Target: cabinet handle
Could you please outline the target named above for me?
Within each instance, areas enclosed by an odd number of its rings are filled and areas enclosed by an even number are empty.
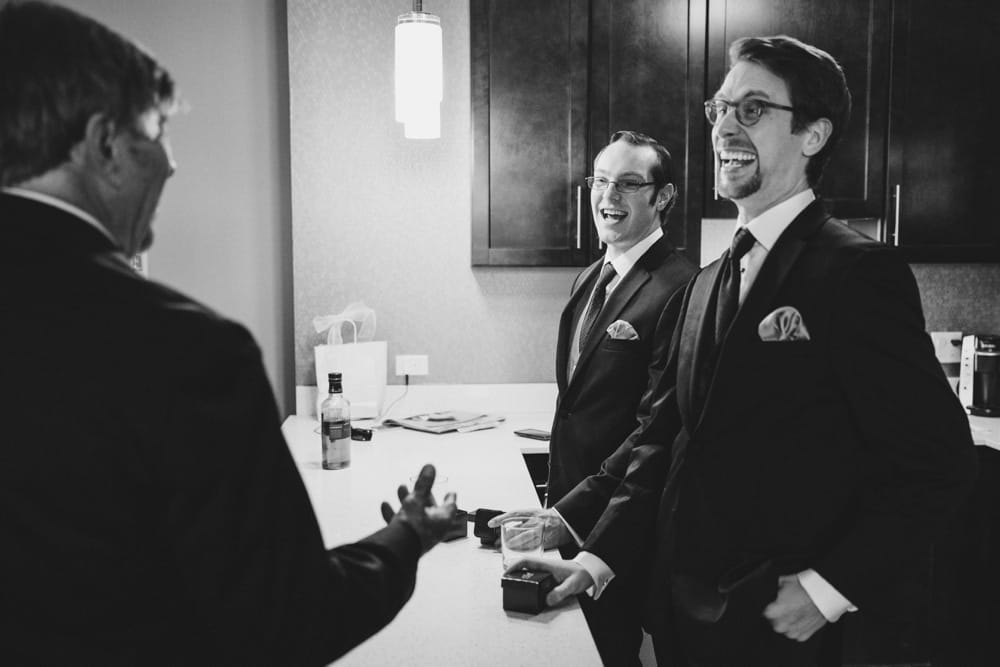
[[[581,250],[581,202],[582,186],[577,186],[576,199],[576,249]]]
[[[893,246],[899,246],[900,222],[900,200],[901,186],[896,183],[894,190],[894,195],[895,199],[894,206],[894,241]]]

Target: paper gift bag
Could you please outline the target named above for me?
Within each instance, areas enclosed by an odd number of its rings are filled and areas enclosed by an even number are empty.
[[[387,362],[387,343],[383,341],[373,341],[375,330],[375,311],[359,301],[349,305],[344,311],[338,314],[314,318],[313,324],[317,332],[327,331],[327,344],[314,347],[317,385],[317,417],[321,418],[319,407],[328,393],[328,373],[341,372],[344,396],[350,402],[352,418],[374,418],[379,415],[386,386]],[[345,327],[351,334],[352,340],[344,342],[341,332]]]
[[[315,364],[318,394],[317,407],[317,417],[321,416],[318,407],[326,397],[328,392],[327,373],[339,371],[342,375],[343,393],[351,405],[351,418],[372,418],[377,417],[381,409],[386,386],[387,368],[387,341],[371,341],[367,342],[319,345],[315,347]]]

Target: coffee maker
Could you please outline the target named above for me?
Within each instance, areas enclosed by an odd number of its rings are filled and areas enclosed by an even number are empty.
[[[959,386],[959,397],[962,404],[972,416],[1000,417],[1000,335],[980,335],[970,334],[964,336],[962,340]]]

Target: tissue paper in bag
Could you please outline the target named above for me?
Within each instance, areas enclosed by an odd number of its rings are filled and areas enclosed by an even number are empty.
[[[375,330],[375,312],[360,301],[351,304],[340,314],[313,318],[313,325],[317,332],[328,331],[327,343],[314,347],[317,384],[317,416],[319,412],[318,407],[326,397],[328,389],[327,377],[329,372],[341,372],[344,394],[351,404],[352,418],[376,418],[381,409],[386,386],[387,362],[387,343],[383,341],[373,341]],[[352,340],[345,342],[342,335],[345,329]]]

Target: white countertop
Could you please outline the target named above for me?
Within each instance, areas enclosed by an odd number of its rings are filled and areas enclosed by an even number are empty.
[[[386,628],[342,658],[338,665],[526,665],[553,664],[600,665],[600,660],[577,602],[534,615],[506,612],[502,609],[501,560],[498,550],[481,547],[469,525],[469,537],[438,545],[421,559],[414,596]],[[446,489],[457,492],[458,506],[469,511],[478,508],[512,509],[538,506],[538,499],[521,455],[522,449],[547,444],[514,436],[514,428],[549,428],[552,410],[505,414],[507,420],[497,428],[469,433],[433,435],[398,428],[376,431],[371,442],[353,442],[351,467],[333,472],[321,468],[319,425],[312,417],[292,416],[284,422],[283,431],[313,504],[327,547],[358,540],[384,525],[378,508],[384,499],[398,506],[395,489],[401,482],[408,485],[424,463],[434,463]]]

